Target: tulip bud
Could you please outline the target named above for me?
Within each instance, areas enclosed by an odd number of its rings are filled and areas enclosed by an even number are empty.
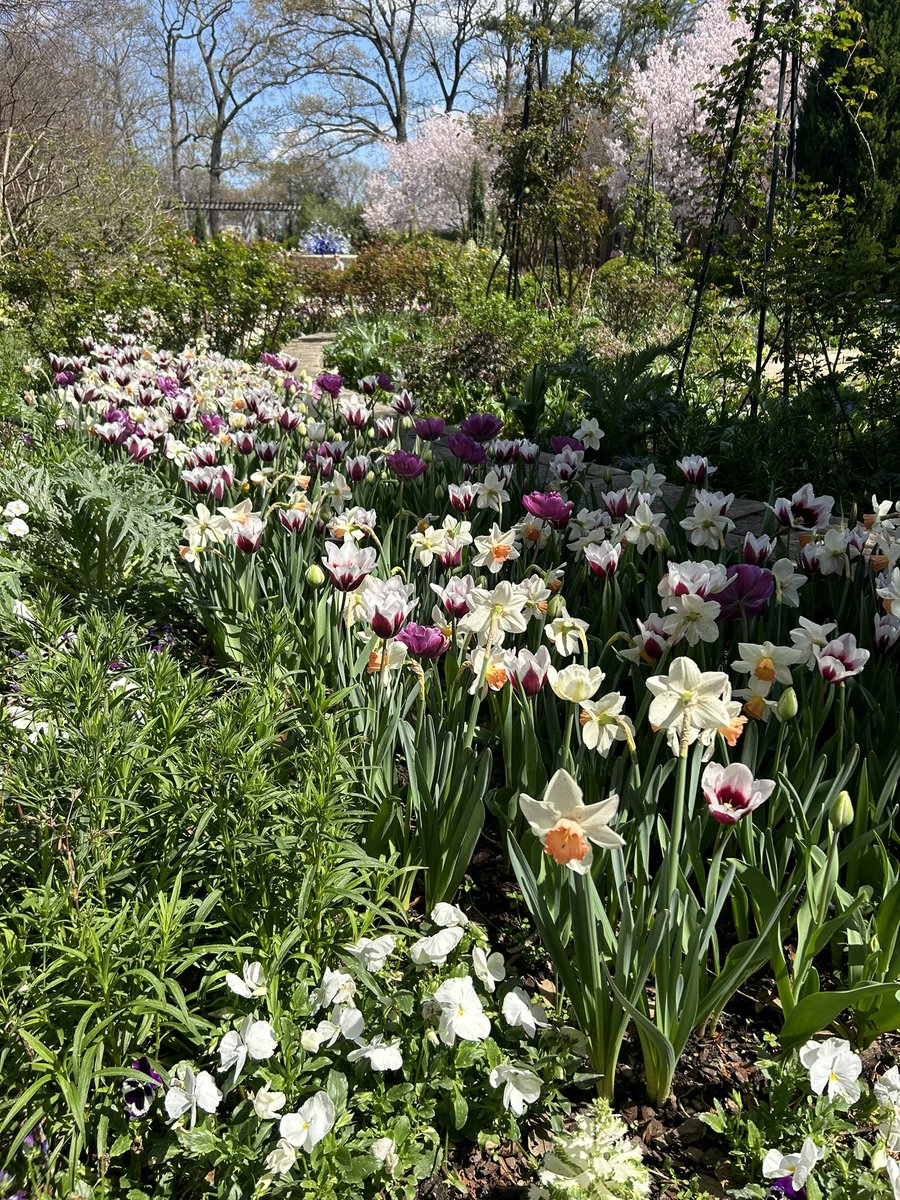
[[[564,612],[566,607],[564,598],[561,593],[552,595],[547,604],[547,619],[552,620],[559,616]]]
[[[840,831],[847,827],[854,821],[854,811],[852,802],[848,792],[844,789],[837,796],[831,806],[829,817],[830,823],[835,831]]]
[[[317,588],[321,587],[325,581],[325,573],[319,565],[315,564],[311,564],[306,571],[306,580],[312,587]]]
[[[434,492],[433,492],[435,500],[442,501],[446,495],[446,488],[441,482],[434,487]]]
[[[793,687],[787,687],[782,694],[777,702],[776,711],[778,717],[783,723],[792,720],[796,717],[798,710],[798,700],[796,692]]]
[[[879,1171],[885,1169],[887,1160],[887,1155],[884,1146],[879,1143],[873,1151],[870,1164],[873,1171]]]
[[[376,477],[374,472],[370,469],[367,473],[365,478],[367,483],[371,484],[375,482]]]
[[[300,437],[307,437],[307,428],[305,422],[300,422],[297,427],[297,432]]]

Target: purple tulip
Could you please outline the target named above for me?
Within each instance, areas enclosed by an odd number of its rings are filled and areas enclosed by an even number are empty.
[[[479,443],[488,442],[499,434],[503,426],[503,421],[492,413],[474,413],[465,418],[460,424],[460,432]]]
[[[227,422],[219,414],[213,413],[200,413],[198,417],[199,422],[206,432],[212,435],[217,435],[223,431],[227,426]]]
[[[277,355],[267,352],[260,355],[260,361],[264,364],[271,367],[278,372],[282,372],[285,368],[283,360]]]
[[[424,626],[409,622],[397,635],[397,640],[406,645],[410,653],[421,658],[434,659],[445,653],[449,649],[450,639],[439,628],[431,626]]]
[[[318,387],[324,391],[329,393],[332,397],[337,398],[343,386],[343,378],[338,374],[327,372],[322,372],[316,378],[315,382]]]
[[[753,618],[763,611],[774,592],[774,578],[769,570],[749,564],[742,563],[728,567],[726,572],[729,582],[715,597],[721,608],[718,620],[723,621],[733,620],[739,617]]]
[[[585,448],[583,443],[578,439],[570,436],[560,435],[556,435],[550,438],[551,448],[554,454],[559,454],[566,448],[583,453]]]
[[[159,375],[156,380],[156,385],[159,391],[170,398],[174,398],[178,395],[179,387],[178,381],[174,377]]]
[[[538,518],[545,521],[557,530],[563,530],[568,524],[574,508],[573,502],[564,500],[559,492],[554,491],[546,493],[536,491],[522,497],[523,506],[529,513]]]
[[[415,422],[413,426],[413,431],[418,438],[427,441],[433,441],[443,436],[445,429],[445,423],[444,419],[437,417],[421,418]]]
[[[445,446],[459,460],[468,465],[476,465],[486,462],[487,454],[483,445],[464,432],[460,432],[446,439]]]
[[[401,450],[397,450],[387,455],[386,462],[390,470],[400,478],[409,479],[417,478],[425,472],[427,468],[425,461],[418,456]]]

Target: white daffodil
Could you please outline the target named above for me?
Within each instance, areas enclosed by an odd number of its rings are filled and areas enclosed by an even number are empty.
[[[668,674],[650,677],[645,683],[655,698],[650,702],[649,723],[656,729],[681,731],[686,724],[691,733],[728,726],[730,715],[721,696],[728,685],[728,676],[720,672],[702,672],[693,659],[683,656],[672,661]]]
[[[490,508],[497,512],[501,512],[503,504],[509,501],[509,493],[505,490],[503,481],[496,471],[489,470],[483,481],[474,485],[477,507],[481,509]]]
[[[210,1114],[215,1113],[223,1095],[216,1085],[213,1077],[209,1072],[203,1071],[195,1074],[190,1064],[183,1064],[173,1073],[172,1082],[166,1094],[164,1104],[169,1119],[174,1122],[187,1113],[190,1113],[189,1128],[193,1128],[196,1122],[198,1108]]]
[[[586,449],[599,450],[601,440],[604,436],[604,431],[600,428],[599,421],[595,418],[583,418],[574,436],[584,445]]]
[[[384,1137],[374,1141],[370,1147],[370,1153],[382,1166],[388,1175],[393,1175],[399,1166],[399,1158],[395,1143],[390,1137]]]
[[[657,471],[654,463],[650,463],[646,468],[635,468],[631,473],[634,488],[639,492],[649,495],[654,498],[662,493],[662,486],[666,481],[665,475]]]
[[[726,534],[734,528],[734,522],[720,511],[717,505],[699,501],[695,504],[692,514],[680,521],[680,526],[689,533],[691,544],[716,550],[724,546]]]
[[[345,973],[326,968],[321,983],[310,995],[310,1010],[313,1014],[321,1008],[337,1004],[346,1004],[350,1002],[356,993],[356,984],[352,977]]]
[[[257,961],[242,964],[242,978],[231,972],[226,974],[225,981],[230,990],[236,994],[248,999],[260,997],[266,994],[267,986],[262,964]]]
[[[434,527],[426,522],[410,534],[410,540],[413,553],[418,563],[424,567],[430,566],[434,560],[435,556],[443,554],[447,547],[447,535],[445,529]]]
[[[687,593],[671,596],[668,601],[669,613],[663,618],[663,629],[673,642],[683,639],[690,645],[695,645],[700,641],[711,643],[717,641],[721,630],[716,620],[721,612],[721,605],[716,600],[706,600],[698,595]]]
[[[271,1024],[266,1021],[254,1021],[252,1017],[246,1016],[238,1030],[231,1030],[223,1036],[219,1049],[221,1064],[219,1069],[224,1072],[234,1066],[234,1082],[238,1079],[246,1063],[248,1057],[256,1061],[264,1061],[272,1056],[278,1047]]]
[[[348,1061],[353,1062],[366,1059],[373,1071],[384,1072],[402,1069],[403,1061],[399,1040],[389,1043],[385,1042],[383,1035],[377,1034],[367,1043],[360,1043],[358,1048],[347,1054]]]
[[[778,1149],[770,1149],[765,1155],[762,1166],[762,1171],[765,1178],[774,1180],[789,1179],[794,1190],[798,1191],[805,1186],[813,1168],[824,1156],[824,1151],[808,1137],[803,1143],[800,1153],[782,1154]]]
[[[640,554],[650,547],[661,548],[665,546],[664,516],[654,513],[646,502],[641,502],[635,512],[625,515],[624,539],[635,546]]]
[[[789,686],[792,682],[791,666],[796,665],[800,659],[800,653],[796,647],[781,647],[765,640],[763,644],[739,643],[738,648],[740,657],[732,662],[732,666],[735,671],[749,674],[757,680],[770,684],[775,681]]]
[[[454,925],[442,929],[430,936],[419,940],[410,947],[410,957],[414,964],[421,966],[428,965],[441,965],[446,962],[447,957],[458,945],[464,934],[462,927]]]
[[[501,1063],[490,1072],[489,1079],[490,1086],[494,1088],[503,1087],[503,1103],[505,1108],[518,1116],[523,1115],[527,1107],[538,1100],[541,1092],[541,1079],[532,1072],[509,1063]]]
[[[475,587],[467,595],[468,612],[460,619],[459,628],[465,632],[474,633],[490,645],[499,645],[503,640],[502,635],[506,633],[522,633],[526,630],[527,620],[524,611],[529,595],[521,588],[507,581],[503,581],[492,589]]]
[[[571,664],[560,670],[552,666],[548,669],[547,678],[554,693],[561,699],[570,703],[579,704],[595,695],[605,678],[605,674],[600,667],[587,668],[579,664]]]
[[[853,1105],[860,1097],[861,1090],[858,1080],[862,1070],[861,1058],[852,1051],[846,1039],[830,1038],[821,1043],[814,1040],[807,1042],[799,1052],[800,1063],[810,1072],[810,1085],[813,1092],[819,1096],[827,1090],[828,1097],[833,1100],[837,1095]]]
[[[873,1092],[885,1117],[877,1127],[884,1138],[887,1146],[893,1152],[900,1152],[900,1070],[894,1065],[875,1082]]]
[[[798,661],[812,670],[816,670],[817,662],[817,656],[816,651],[822,649],[828,644],[831,634],[836,628],[835,623],[817,624],[806,618],[800,616],[798,626],[790,631],[790,636],[798,653]]]
[[[509,992],[504,998],[501,1006],[501,1012],[508,1025],[512,1028],[521,1028],[528,1038],[536,1035],[538,1028],[549,1027],[549,1022],[546,1017],[543,1007],[536,1001],[532,1001],[522,988],[516,987]]]
[[[503,955],[498,952],[487,954],[481,947],[475,946],[472,951],[473,969],[475,975],[489,993],[494,993],[497,983],[503,980],[506,975],[506,967]]]
[[[286,1098],[285,1094],[279,1091],[270,1091],[268,1084],[264,1084],[257,1092],[254,1097],[253,1104],[255,1113],[260,1120],[271,1120],[281,1117]]]
[[[793,563],[787,558],[781,558],[774,562],[769,568],[775,580],[776,602],[794,608],[799,607],[799,589],[807,583],[807,576],[794,571]]]
[[[393,953],[396,946],[396,939],[391,935],[387,934],[374,939],[370,939],[366,937],[360,938],[354,945],[346,947],[347,951],[355,957],[366,970],[372,973],[376,973],[382,970],[388,957]]]
[[[456,926],[466,927],[469,923],[469,919],[461,909],[449,903],[440,902],[431,910],[430,921],[441,928]]]
[[[593,860],[592,842],[605,848],[615,848],[624,845],[623,839],[608,826],[617,811],[619,799],[616,793],[600,803],[585,806],[582,801],[582,791],[570,774],[561,768],[551,779],[541,801],[522,793],[518,803],[534,834],[542,842],[545,852],[558,863],[579,874],[587,874]]]
[[[504,534],[495,522],[489,534],[475,538],[474,542],[477,552],[472,559],[473,566],[485,567],[493,574],[498,573],[507,562],[511,562],[519,557],[520,552],[517,546],[518,536],[515,527]]]
[[[471,976],[450,978],[438,987],[433,996],[433,1001],[440,1006],[439,1036],[444,1045],[453,1046],[457,1039],[474,1042],[482,1041],[490,1035],[490,1021],[483,1011],[481,1002],[475,991]]]
[[[265,1171],[271,1175],[287,1174],[296,1163],[296,1152],[290,1142],[285,1138],[281,1138],[277,1143],[275,1149],[269,1153],[265,1161]]]
[[[548,641],[553,644],[558,654],[564,657],[587,651],[587,642],[586,637],[589,626],[588,622],[571,616],[566,610],[561,615],[557,617],[545,627],[544,634]]]
[[[607,757],[615,742],[622,740],[627,742],[630,748],[634,749],[634,725],[630,718],[622,714],[626,698],[621,692],[610,692],[595,701],[587,700],[580,703],[581,713],[579,719],[584,743],[587,748],[595,750],[603,757]]]
[[[293,1147],[309,1153],[332,1129],[335,1119],[335,1106],[326,1092],[320,1091],[307,1100],[296,1113],[285,1114],[280,1120],[279,1129],[281,1136]]]

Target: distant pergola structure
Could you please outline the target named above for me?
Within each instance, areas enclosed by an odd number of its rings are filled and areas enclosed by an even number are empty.
[[[212,201],[208,199],[198,199],[194,201],[183,201],[180,207],[188,214],[202,212],[211,228],[217,228],[220,222],[218,218],[227,214],[240,215],[240,219],[234,222],[240,226],[242,236],[249,240],[256,234],[258,223],[257,218],[262,215],[286,215],[289,223],[292,215],[302,210],[302,204],[294,201],[286,200],[228,200]]]

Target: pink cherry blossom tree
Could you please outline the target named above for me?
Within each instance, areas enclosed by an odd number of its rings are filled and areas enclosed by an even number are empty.
[[[470,122],[456,114],[444,113],[427,118],[419,125],[415,138],[405,143],[386,142],[387,165],[370,177],[364,216],[367,225],[374,230],[402,232],[441,231],[461,231],[465,226],[473,164],[477,159],[485,179],[489,181],[494,165],[490,154],[477,138]],[[491,205],[490,190],[486,201]]]
[[[649,54],[644,67],[633,69],[626,92],[628,101],[620,135],[610,144],[607,156],[616,169],[610,184],[611,198],[617,202],[629,185],[645,185],[651,147],[653,186],[669,201],[676,224],[687,225],[703,218],[712,186],[707,165],[697,150],[695,137],[708,129],[707,114],[702,105],[703,89],[716,84],[737,56],[740,43],[745,43],[753,31],[744,16],[733,15],[730,0],[706,0],[692,29],[678,40],[664,40]],[[763,76],[763,84],[755,98],[756,109],[774,106],[777,78],[771,69]]]

